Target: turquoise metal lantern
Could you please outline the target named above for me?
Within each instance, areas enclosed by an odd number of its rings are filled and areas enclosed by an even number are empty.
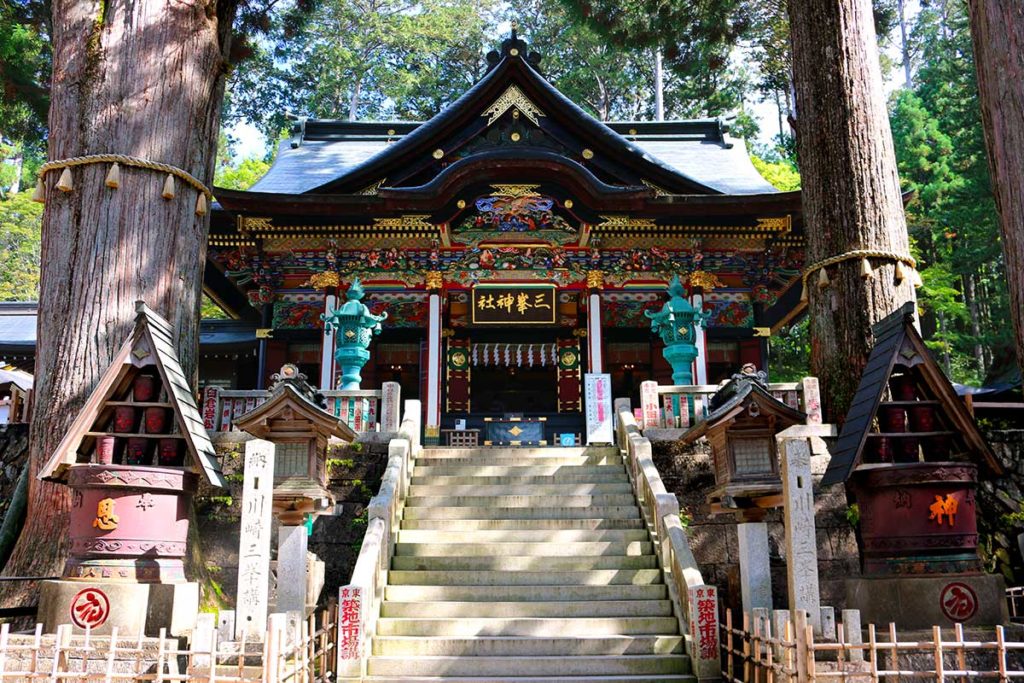
[[[698,326],[703,326],[709,315],[695,309],[686,297],[686,291],[679,277],[674,275],[668,286],[669,299],[659,312],[645,311],[645,316],[651,320],[651,329],[660,336],[664,343],[663,355],[673,369],[672,382],[677,385],[688,385],[693,383],[693,362],[698,356],[696,336]],[[680,414],[676,405],[676,415]],[[690,407],[692,414],[692,403]]]
[[[359,390],[361,381],[361,370],[369,359],[370,355],[368,348],[373,336],[381,332],[381,323],[388,317],[386,312],[380,315],[374,315],[362,301],[365,292],[359,280],[355,278],[345,295],[347,300],[340,308],[321,315],[326,330],[335,334],[336,343],[335,358],[342,371],[341,390]]]

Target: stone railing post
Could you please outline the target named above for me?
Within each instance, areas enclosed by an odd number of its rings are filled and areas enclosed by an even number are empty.
[[[693,644],[690,654],[694,674],[699,681],[720,681],[722,677],[719,638],[718,595],[716,586],[702,585],[689,587],[687,600],[690,617],[690,634]]]

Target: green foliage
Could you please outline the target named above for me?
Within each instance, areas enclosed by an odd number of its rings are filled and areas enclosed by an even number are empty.
[[[783,160],[773,162],[764,160],[753,154],[751,159],[756,169],[768,182],[781,191],[791,191],[800,189],[801,180],[799,172],[791,161]]]
[[[42,217],[43,205],[31,200],[31,191],[27,190],[12,196],[0,197],[0,301],[34,301],[38,299]]]
[[[772,382],[788,382],[797,381],[804,377],[810,375],[810,348],[809,319],[805,316],[802,320],[788,328],[781,330],[779,334],[771,337],[769,343],[769,377]]]
[[[860,511],[858,503],[853,503],[846,508],[845,515],[847,521],[851,527],[856,528],[860,521]]]
[[[267,39],[255,47],[246,67],[233,72],[227,100],[228,119],[240,118],[256,123],[271,140],[286,127],[285,110],[323,118],[428,118],[469,89],[485,70],[484,48],[489,42],[488,28],[497,5],[496,1],[448,0],[322,0],[302,18],[302,30],[298,30],[292,14],[272,17]]]
[[[989,178],[966,7],[956,0],[937,0],[922,9],[911,32],[912,48],[920,57],[913,90],[897,91],[890,104],[890,116],[899,171],[904,189],[915,193],[906,210],[914,256],[919,260],[924,284],[919,293],[925,339],[952,380],[970,384],[982,384],[994,357],[1010,345],[1005,268],[999,236],[998,219]]]
[[[263,176],[270,167],[270,163],[262,159],[254,158],[248,158],[233,166],[218,166],[215,173],[214,183],[215,187],[237,190],[247,190]]]
[[[223,309],[207,295],[203,293],[201,301],[201,306],[200,315],[202,319],[228,319],[229,317]]]

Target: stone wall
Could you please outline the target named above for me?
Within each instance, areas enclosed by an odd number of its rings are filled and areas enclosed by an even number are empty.
[[[1024,429],[987,431],[986,436],[992,449],[1006,470],[1006,475],[997,479],[983,481],[978,491],[979,527],[982,559],[989,571],[1003,574],[1009,585],[1024,585],[1024,564],[1017,535],[1024,532],[1024,515],[1016,515],[1017,519],[1007,519],[1007,515],[1022,512],[1024,485]]]
[[[329,461],[330,488],[340,506],[340,514],[324,514],[316,518],[308,549],[325,562],[325,587],[319,599],[323,603],[336,594],[338,587],[348,582],[366,529],[366,505],[379,488],[387,458],[387,444],[377,443],[332,450]],[[239,528],[242,500],[244,445],[240,435],[219,435],[216,447],[229,488],[225,490],[202,487],[197,498],[198,536],[202,546],[202,555],[209,573],[208,587],[221,593],[221,601],[228,609],[233,607],[237,583]],[[272,558],[276,556],[277,525],[275,521],[273,532]]]
[[[702,442],[686,450],[673,442],[655,442],[653,446],[654,459],[667,489],[677,495],[682,511],[691,519],[688,530],[694,553],[706,581],[719,586],[721,603],[733,609],[740,609],[740,593],[737,530],[735,519],[729,515],[709,516],[707,495],[715,487],[710,454]],[[845,579],[860,575],[859,560],[854,530],[847,518],[847,505],[844,487],[835,486],[822,490],[818,484],[828,462],[828,455],[812,456],[812,467],[815,477],[815,492],[820,586],[823,605],[832,606],[838,611],[845,608]],[[784,532],[781,511],[771,510],[767,515],[774,608],[788,609],[787,598]]]

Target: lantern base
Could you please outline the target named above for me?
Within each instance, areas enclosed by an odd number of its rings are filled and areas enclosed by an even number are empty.
[[[992,626],[1009,623],[1004,582],[1002,576],[983,574],[950,574],[942,575],[863,578],[846,580],[846,608],[860,610],[862,624],[885,625],[892,622],[902,629],[929,629],[936,625],[945,627],[957,623],[973,626]]]
[[[42,581],[38,617],[47,633],[54,633],[59,625],[72,624],[75,633],[83,633],[87,624],[94,635],[109,635],[114,627],[126,637],[136,637],[142,632],[145,636],[157,637],[161,628],[166,628],[169,636],[184,636],[194,629],[199,608],[200,586],[195,582],[166,584],[120,583],[73,580]]]

